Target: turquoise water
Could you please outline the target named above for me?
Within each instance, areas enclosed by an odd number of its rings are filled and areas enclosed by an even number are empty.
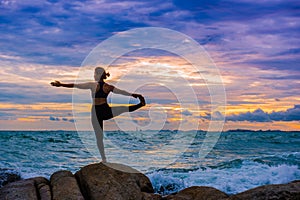
[[[191,136],[189,145],[183,147],[179,140],[173,151],[179,150],[176,159],[164,159],[173,153],[160,150],[163,146],[168,144],[177,132],[165,130],[155,134],[156,137],[146,137],[152,134],[152,131],[132,132],[110,131],[105,133],[105,148],[109,163],[118,161],[139,169],[149,177],[156,191],[162,194],[167,194],[193,185],[212,186],[230,194],[241,192],[260,185],[269,184],[286,183],[300,178],[300,132],[260,131],[237,131],[223,132],[215,146],[204,159],[199,159],[199,151],[206,133],[199,130],[195,135],[188,132],[183,133]],[[49,177],[53,172],[63,169],[75,172],[85,165],[101,161],[87,149],[81,140],[84,136],[73,131],[0,131],[0,149],[1,155],[0,168],[10,168],[20,173],[23,178],[38,176]],[[90,132],[84,132],[88,139],[94,140],[94,135]],[[155,165],[162,159],[165,165]],[[133,155],[144,155],[137,158]]]

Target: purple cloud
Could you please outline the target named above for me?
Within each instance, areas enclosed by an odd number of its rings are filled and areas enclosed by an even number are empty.
[[[258,2],[230,0],[224,0],[210,1],[206,0],[192,1],[132,1],[90,1],[76,0],[71,2],[63,0],[31,1],[0,1],[1,11],[0,19],[2,23],[0,29],[1,37],[0,41],[1,53],[20,56],[30,62],[48,64],[69,64],[78,66],[91,49],[97,44],[115,33],[133,28],[149,26],[165,27],[180,31],[198,40],[202,44],[208,46],[208,50],[229,52],[229,59],[234,58],[234,52],[240,53],[246,51],[267,57],[272,55],[283,56],[298,55],[299,49],[297,45],[300,25],[298,11],[299,1],[268,1]],[[260,66],[286,69],[284,64],[268,63],[266,58],[255,62]],[[289,58],[283,62],[288,62],[289,69],[298,70],[299,66],[293,66],[294,61]]]
[[[58,117],[50,116],[49,119],[51,121],[58,121],[56,122],[61,121],[62,121],[74,123],[76,121],[73,119],[69,119],[64,117],[60,118]]]
[[[235,114],[233,115],[227,116],[226,119],[228,121],[242,121],[259,122],[269,122],[271,121],[269,115],[266,113],[261,109],[258,109],[252,112],[249,112],[243,113],[236,115]]]
[[[182,115],[188,116],[192,116],[192,113],[190,111],[186,110],[185,109],[182,113]]]
[[[261,109],[258,109],[252,112],[249,112],[237,114],[226,116],[226,120],[229,121],[241,121],[258,122],[262,122],[281,121],[299,121],[300,119],[300,105],[296,105],[292,108],[288,109],[285,111],[277,111],[279,112],[274,111],[270,113],[265,112]]]
[[[50,116],[49,119],[51,121],[59,121],[61,120],[57,117]]]

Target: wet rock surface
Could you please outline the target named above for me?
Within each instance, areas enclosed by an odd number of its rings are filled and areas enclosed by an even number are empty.
[[[0,188],[5,185],[9,183],[14,182],[20,180],[21,180],[20,174],[17,172],[11,169],[0,169]]]
[[[155,194],[151,183],[147,176],[128,166],[114,163],[98,163],[85,166],[74,174],[72,172],[64,170],[56,172],[50,176],[50,181],[43,177],[38,177],[22,180],[18,177],[11,178],[4,186],[0,188],[0,199],[11,200],[74,200],[134,200],[223,200],[238,200],[242,199],[245,200],[276,199],[295,200],[300,199],[300,181],[294,181],[286,184],[266,185],[251,189],[241,193],[230,196],[212,187],[198,186],[189,187],[178,192],[167,196],[163,196],[159,194]],[[15,181],[10,183],[10,181]]]

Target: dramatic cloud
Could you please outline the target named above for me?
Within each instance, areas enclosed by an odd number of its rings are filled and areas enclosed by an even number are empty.
[[[76,121],[73,119],[69,119],[64,117],[60,118],[59,117],[49,116],[49,120],[52,121],[57,121],[57,122],[61,121],[70,122],[74,123]]]
[[[182,115],[188,116],[192,116],[193,114],[188,110],[184,110],[182,113]]]
[[[50,115],[49,120],[54,121],[60,121],[60,118],[51,116]]]
[[[226,120],[229,121],[241,121],[258,122],[262,122],[281,121],[300,121],[300,105],[295,105],[294,107],[286,110],[287,111],[282,111],[276,112],[274,111],[270,113],[265,112],[261,109],[258,109],[252,112],[249,112],[237,114],[226,116]]]
[[[300,2],[296,0],[265,0],[261,1],[239,0],[196,0],[192,1],[172,0],[143,0],[139,1],[133,0],[124,1],[114,0],[35,0],[0,0],[0,78],[0,99],[1,105],[0,119],[5,120],[4,124],[10,119],[15,119],[16,123],[22,123],[16,119],[52,120],[56,124],[72,121],[67,114],[71,111],[72,94],[71,90],[50,87],[49,82],[55,80],[59,80],[63,82],[73,82],[76,78],[79,67],[84,59],[94,47],[114,34],[134,28],[147,27],[151,26],[169,28],[187,35],[199,42],[207,51],[220,70],[224,83],[228,102],[227,107],[228,113],[238,113],[227,117],[227,121],[234,122],[240,121],[251,122],[271,122],[280,121],[291,122],[299,120],[299,106],[283,111],[278,110],[286,109],[286,105],[294,105],[299,103],[300,73],[300,42],[299,38],[300,26]],[[199,116],[210,120],[210,115],[203,116],[206,112],[210,112],[210,96],[205,81],[197,79],[192,79],[192,74],[183,62],[178,60],[175,55],[149,49],[145,51],[134,52],[127,55],[127,62],[121,63],[108,82],[115,84],[119,73],[138,67],[147,66],[140,63],[149,62],[148,69],[143,75],[130,72],[132,84],[137,80],[141,80],[147,84],[149,74],[157,76],[156,85],[143,87],[138,92],[146,96],[148,106],[158,105],[169,111],[173,109],[171,127],[180,114],[187,116]],[[178,100],[172,93],[162,86],[162,77],[167,74],[167,80],[185,95],[190,93],[178,78],[178,83],[172,81],[177,79],[176,74],[172,76],[163,70],[169,68],[163,66],[176,66],[179,74],[184,74],[195,89],[201,111],[200,115],[193,109],[176,107]],[[113,103],[120,104],[124,103],[124,99],[116,98]],[[254,108],[258,109],[250,113],[245,111]],[[124,83],[120,89],[125,89],[128,84]],[[138,100],[133,99],[128,103],[136,103]],[[294,124],[293,129],[298,126]]]
[[[70,2],[65,0],[55,1],[9,1],[1,0],[0,4],[1,12],[0,16],[1,24],[0,29],[1,35],[0,44],[2,53],[8,56],[18,56],[32,63],[55,64],[65,64],[79,66],[90,50],[100,42],[117,32],[123,31],[133,28],[149,26],[156,26],[169,28],[180,31],[192,37],[212,51],[226,52],[231,51],[226,58],[234,59],[236,53],[248,51],[261,58],[254,60],[247,59],[248,63],[256,64],[265,69],[287,69],[298,71],[299,66],[295,63],[299,63],[295,56],[299,56],[299,41],[297,36],[300,28],[299,17],[299,1],[267,1],[259,2],[228,0],[209,1],[205,0],[195,1],[181,1],[177,0],[171,1],[111,1],[78,0]]]

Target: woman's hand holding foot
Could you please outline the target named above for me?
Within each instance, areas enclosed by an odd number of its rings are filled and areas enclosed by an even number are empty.
[[[131,95],[135,98],[139,98],[140,102],[144,107],[146,104],[144,97],[140,94],[136,94],[134,93]]]
[[[141,95],[137,97],[139,98],[141,104],[144,106],[146,105],[146,103],[144,97]]]
[[[131,95],[131,96],[135,98],[137,98],[142,95],[134,93]]]

